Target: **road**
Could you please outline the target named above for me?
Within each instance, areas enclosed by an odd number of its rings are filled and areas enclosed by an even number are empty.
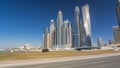
[[[102,58],[90,59],[81,60],[69,61],[63,62],[49,63],[43,64],[29,65],[23,66],[9,67],[10,68],[120,68],[120,55],[118,56],[106,57]]]

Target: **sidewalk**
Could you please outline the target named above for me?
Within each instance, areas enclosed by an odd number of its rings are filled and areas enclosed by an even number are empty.
[[[77,60],[89,59],[96,58],[100,58],[104,57],[115,56],[120,55],[120,53],[113,53],[109,54],[96,55],[82,56],[68,57],[54,58],[40,59],[33,59],[25,60],[21,60],[7,61],[0,61],[0,68],[10,67],[15,66],[20,66],[23,65],[21,66],[28,65],[41,64],[47,63],[60,62],[70,61]]]

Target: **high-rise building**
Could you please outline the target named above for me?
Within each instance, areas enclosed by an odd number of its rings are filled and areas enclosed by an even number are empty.
[[[113,31],[114,35],[113,33],[114,37],[114,43],[118,44],[119,42],[120,44],[120,35],[119,26],[115,26],[113,27]]]
[[[62,39],[64,47],[66,47],[67,43],[67,28],[68,22],[66,21],[64,21],[63,28],[63,41]]]
[[[75,20],[74,25],[74,47],[80,47],[80,11],[78,6],[77,5],[75,9],[74,22]]]
[[[64,20],[63,29],[63,42],[64,48],[69,48],[69,50],[72,46],[72,29],[71,22],[68,21],[70,20],[66,20],[65,22]]]
[[[54,35],[54,44],[53,48],[56,48],[57,46],[57,30],[55,26]]]
[[[66,48],[69,48],[69,43],[70,43],[69,39],[70,41],[69,30],[69,21],[67,19],[66,23],[67,21],[67,25],[66,34],[67,44]]]
[[[116,7],[117,11],[117,15],[119,27],[120,27],[120,0],[118,0],[117,9]]]
[[[47,26],[44,32],[44,48],[47,48],[48,46],[48,29]]]
[[[81,44],[80,42],[81,47],[84,47],[85,43],[86,34],[85,33],[84,23],[81,21],[80,26],[80,38]]]
[[[47,39],[47,49],[48,49],[52,48],[50,46],[50,34],[48,32]]]
[[[44,40],[44,47],[47,48],[59,48],[57,49],[61,48],[59,49],[64,48],[72,48],[70,47],[80,48],[85,46],[90,47],[92,46],[91,37],[91,27],[90,20],[89,7],[88,4],[85,5],[82,7],[83,21],[80,21],[80,11],[78,6],[77,5],[75,9],[74,20],[74,31],[72,31],[72,27],[71,23],[67,20],[63,22],[63,15],[61,11],[58,12],[57,19],[57,25],[55,29],[54,20],[51,20],[50,27],[50,34],[48,34],[48,30],[47,28],[45,29]]]
[[[86,34],[85,41],[85,47],[91,47],[92,46],[91,33],[91,27],[90,18],[89,9],[89,5],[87,4],[82,7],[83,20],[85,31],[85,36]]]
[[[59,11],[57,17],[57,48],[62,48],[62,32],[63,20],[63,16],[61,11]]]
[[[98,44],[98,47],[101,47],[103,45],[101,37],[100,36],[97,40]]]
[[[44,34],[43,33],[42,38],[41,47],[44,48],[44,40],[45,42],[44,38]]]
[[[72,48],[73,43],[72,42],[73,38],[72,40],[72,26],[70,21],[69,23],[68,27],[69,25],[68,29],[69,39],[68,38],[69,42],[69,48]]]
[[[54,36],[55,32],[54,20],[51,20],[50,27],[50,48],[54,48],[53,47],[55,44],[55,37],[54,39],[55,35]]]
[[[63,37],[64,33],[64,26],[62,22],[61,29],[61,47],[62,49],[65,48],[65,45],[63,45],[64,41],[64,35]]]

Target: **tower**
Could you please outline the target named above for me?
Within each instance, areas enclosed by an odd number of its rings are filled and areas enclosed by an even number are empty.
[[[113,29],[114,41],[115,45],[116,44],[120,43],[120,35],[119,26],[114,26]]]
[[[54,44],[53,48],[55,49],[57,46],[57,28],[55,26],[54,35]]]
[[[72,39],[73,41],[72,36],[72,26],[70,21],[68,26],[70,27],[68,27],[69,35],[69,48],[72,48]]]
[[[55,38],[55,31],[54,20],[51,20],[50,27],[50,48],[53,48],[55,41],[54,36]]]
[[[59,11],[57,17],[57,48],[62,48],[62,30],[63,20],[63,16],[61,11]]]
[[[74,20],[74,46],[76,47],[80,47],[80,16],[79,7],[77,5],[75,9]]]
[[[85,47],[91,47],[92,46],[91,35],[91,27],[90,18],[89,9],[89,5],[87,4],[82,7],[83,21],[84,25],[83,23],[85,31],[84,35],[85,34],[86,35],[85,40]]]
[[[117,8],[116,9],[117,12],[118,24],[120,28],[120,0],[118,0]]]
[[[72,46],[72,29],[71,22],[68,21],[70,20],[66,20],[65,22],[64,20],[63,29],[63,44],[65,48],[70,49]]]
[[[80,42],[81,47],[84,47],[85,43],[85,39],[86,37],[84,25],[83,21],[81,19],[80,28],[80,38],[81,44]]]
[[[41,44],[42,42],[41,47],[44,48],[44,40],[45,42],[44,38],[45,38],[43,33],[42,37],[42,41]]]
[[[47,49],[48,49],[52,48],[50,46],[50,34],[48,32],[47,37]]]
[[[63,29],[63,44],[65,48],[68,48],[69,39],[68,41],[69,38],[67,37],[69,37],[68,32],[69,32],[68,29],[68,23],[69,23],[67,19],[65,22],[64,20]]]
[[[63,44],[66,48],[67,42],[67,21],[64,21],[63,28]]]
[[[48,29],[47,26],[44,32],[44,48],[47,48],[48,46]]]

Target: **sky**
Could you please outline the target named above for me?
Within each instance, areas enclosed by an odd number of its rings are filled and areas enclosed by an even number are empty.
[[[74,10],[76,6],[79,6],[80,10],[80,18],[82,21],[82,17],[81,6],[82,6],[86,4],[89,4],[90,12],[91,26],[92,36],[92,40],[94,45],[97,45],[97,38],[100,37],[101,37],[104,43],[107,42],[109,41],[107,40],[113,40],[113,32],[112,27],[118,25],[117,20],[116,10],[117,0],[0,0],[0,48],[5,48],[18,47],[27,43],[29,43],[33,46],[41,46],[41,43],[42,35],[44,32],[45,27],[47,27],[49,28],[51,18],[52,19],[54,19],[56,25],[57,15],[59,10],[61,10],[63,14],[63,18],[64,20],[68,19],[70,20],[74,26]]]

